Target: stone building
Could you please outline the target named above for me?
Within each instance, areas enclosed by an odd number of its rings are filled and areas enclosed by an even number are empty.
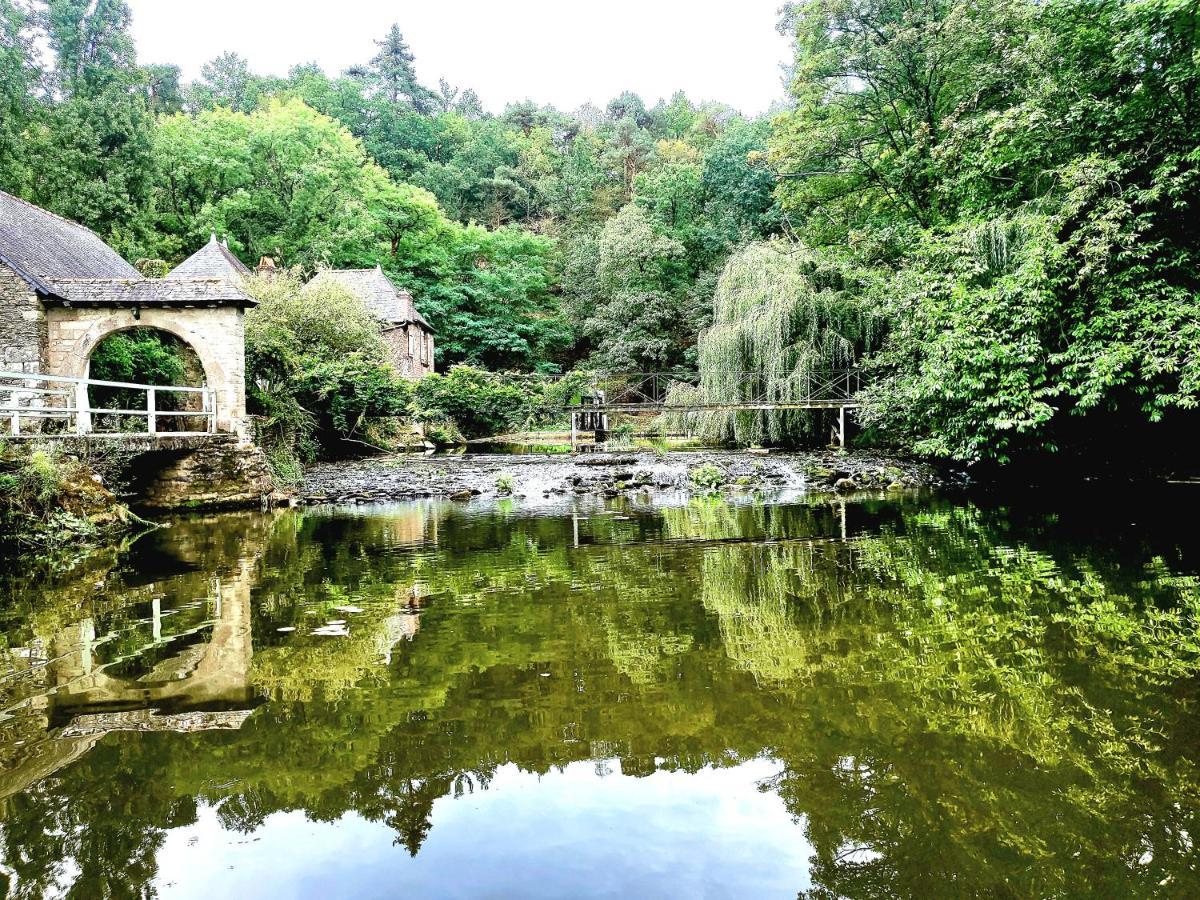
[[[341,285],[360,298],[379,320],[395,366],[406,377],[419,378],[434,371],[434,338],[433,329],[417,308],[410,293],[395,286],[379,267],[372,269],[344,270],[324,270],[313,279],[312,284],[331,281]]]
[[[239,432],[245,420],[244,357],[244,311],[255,304],[235,278],[212,267],[216,257],[235,270],[236,258],[214,240],[164,279],[145,279],[89,229],[0,191],[0,371],[87,378],[92,354],[100,342],[113,333],[136,328],[153,328],[172,334],[190,346],[202,363],[206,383],[216,391],[218,431]]]
[[[89,229],[0,191],[0,372],[89,378],[91,356],[100,342],[113,333],[136,328],[154,328],[183,340],[199,358],[206,384],[216,391],[217,431],[245,432],[245,310],[256,303],[245,291],[241,280],[251,272],[214,234],[208,243],[161,279],[146,279]],[[434,371],[434,333],[407,291],[399,290],[379,268],[363,270],[331,270],[320,273],[315,280],[332,279],[360,297],[379,320],[397,370],[413,379]]]

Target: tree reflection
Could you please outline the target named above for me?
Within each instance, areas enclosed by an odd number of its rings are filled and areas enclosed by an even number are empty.
[[[23,896],[40,896],[66,877],[81,897],[147,894],[165,830],[195,821],[199,805],[214,805],[224,828],[252,833],[274,812],[300,810],[314,820],[335,821],[350,811],[394,829],[397,843],[415,856],[435,824],[434,801],[485,788],[501,765],[541,774],[577,761],[617,759],[624,775],[728,766],[763,755],[779,760],[779,773],[768,785],[803,824],[813,849],[811,897],[1152,895],[1200,892],[1193,842],[1200,799],[1196,726],[1199,588],[1171,547],[1103,548],[1003,510],[908,501],[851,506],[734,506],[704,502],[657,514],[595,515],[581,524],[568,518],[480,515],[438,504],[350,516],[291,512],[231,539],[224,519],[208,523],[207,549],[166,590],[190,591],[194,575],[253,561],[253,688],[266,701],[238,730],[109,735],[71,764],[3,801],[3,853]],[[32,641],[29,622],[61,623],[54,592],[10,630],[10,640]],[[348,635],[322,638],[313,627],[337,615],[350,620]],[[125,615],[114,599],[101,628]]]

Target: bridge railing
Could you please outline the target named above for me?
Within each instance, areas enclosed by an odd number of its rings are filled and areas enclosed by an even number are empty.
[[[208,387],[163,386],[0,371],[0,423],[6,423],[8,435],[39,434],[207,434],[216,432],[217,412],[216,391]],[[144,407],[110,408],[92,406],[89,389],[93,387],[126,391],[145,395]],[[158,401],[161,396],[176,394],[197,398],[199,409],[161,409]],[[195,424],[194,428],[165,431],[158,426],[165,420]],[[131,420],[139,426],[134,429],[128,427]],[[115,422],[116,428],[102,427],[110,424]]]
[[[583,397],[582,408],[600,404],[606,407],[693,407],[739,405],[802,404],[852,404],[863,385],[861,372],[856,369],[815,369],[781,377],[767,376],[757,372],[724,372],[706,383],[693,373],[627,373],[599,374],[589,380],[588,395]]]

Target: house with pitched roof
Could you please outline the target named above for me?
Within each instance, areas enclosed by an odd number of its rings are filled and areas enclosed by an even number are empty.
[[[2,372],[88,378],[92,352],[110,334],[135,328],[155,328],[172,334],[190,346],[202,364],[206,383],[217,391],[217,430],[242,432],[245,419],[244,312],[255,304],[242,285],[250,271],[215,234],[205,245],[159,280],[146,278],[87,228],[0,190],[0,368]],[[397,288],[379,267],[365,270],[331,270],[320,272],[315,280],[330,279],[357,295],[378,319],[396,368],[407,377],[418,378],[435,370],[433,330],[415,306],[411,293]]]
[[[110,334],[136,328],[153,328],[172,334],[193,348],[203,367],[206,383],[216,391],[218,431],[240,431],[245,417],[244,362],[244,312],[256,302],[243,291],[234,256],[213,241],[164,279],[146,279],[90,230],[0,190],[0,371],[80,378],[88,377],[92,352]]]
[[[380,323],[394,365],[404,376],[415,379],[434,372],[434,335],[432,327],[416,307],[412,295],[406,290],[398,288],[378,266],[373,269],[334,269],[320,271],[310,284],[332,282],[342,286],[361,299]]]

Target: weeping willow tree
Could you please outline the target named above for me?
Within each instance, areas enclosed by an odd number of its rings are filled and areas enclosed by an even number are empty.
[[[848,368],[879,343],[883,331],[881,314],[862,296],[861,285],[848,283],[841,270],[794,243],[780,240],[750,244],[730,259],[718,282],[714,299],[714,322],[699,340],[700,385],[675,388],[667,404],[692,402],[715,403],[764,399],[775,403],[803,399],[811,381],[824,370]],[[688,428],[708,439],[741,443],[793,443],[814,437],[821,423],[819,414],[797,410],[717,412],[689,415]]]

